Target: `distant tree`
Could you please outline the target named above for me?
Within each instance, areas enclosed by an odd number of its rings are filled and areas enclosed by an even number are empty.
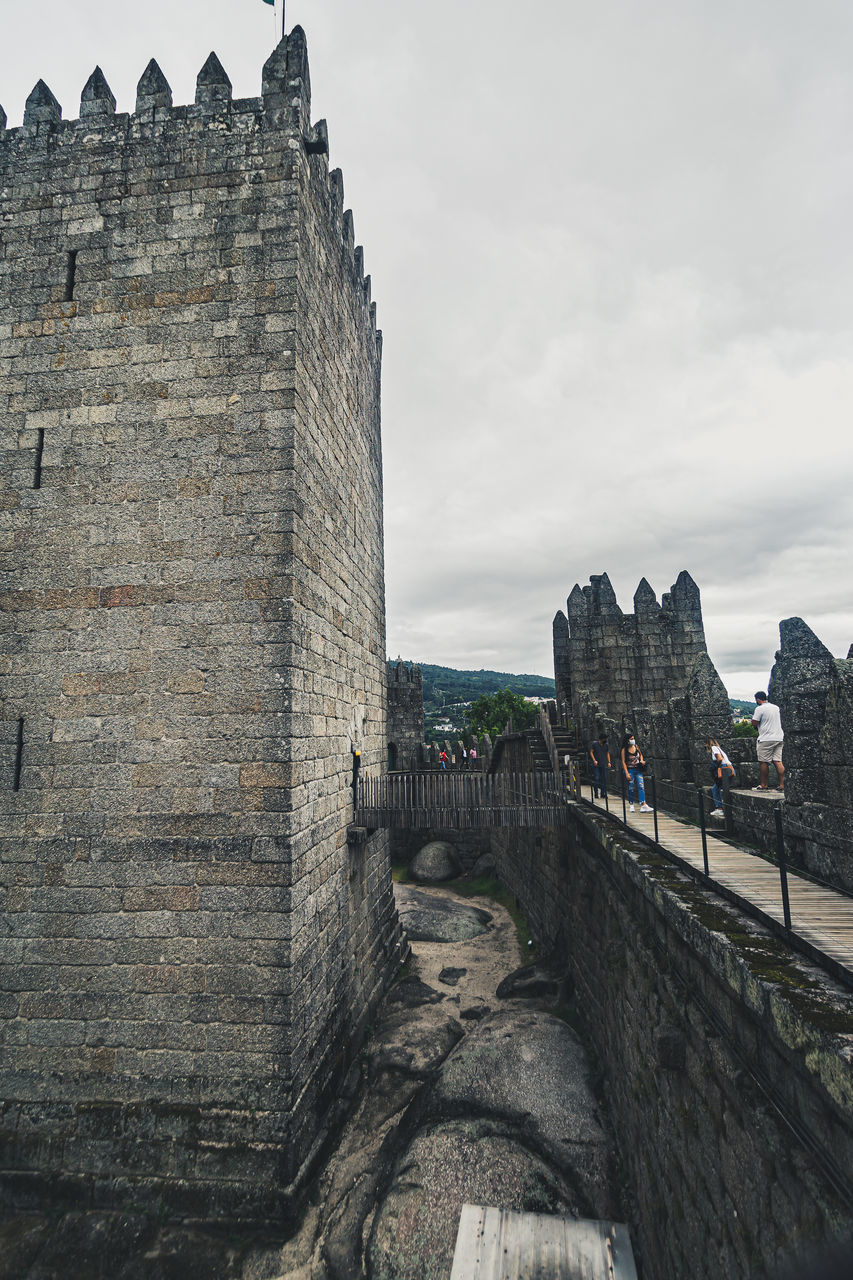
[[[758,730],[753,727],[751,721],[739,721],[733,726],[732,736],[737,737],[757,737]]]
[[[531,727],[535,722],[538,709],[536,704],[529,702],[521,695],[506,688],[490,695],[482,695],[472,702],[467,711],[467,732],[479,737],[487,732],[493,739],[504,730],[509,719],[513,719],[513,726],[516,731]]]

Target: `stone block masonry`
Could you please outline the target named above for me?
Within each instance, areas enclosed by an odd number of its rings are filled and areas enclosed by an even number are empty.
[[[698,887],[649,850],[610,835],[602,818],[576,810],[569,829],[492,833],[499,875],[518,898],[537,942],[569,965],[581,1011],[601,1069],[602,1086],[628,1190],[637,1208],[631,1216],[632,1238],[646,1280],[734,1280],[774,1274],[804,1246],[848,1235],[853,1229],[853,1073],[853,996],[735,911]]]
[[[195,105],[173,108],[169,86],[153,61],[140,79],[135,113],[122,116],[99,69],[84,88],[79,121],[64,122],[52,93],[41,81],[28,100],[23,128],[0,132],[0,393],[3,712],[0,770],[4,1051],[1,1180],[6,1202],[21,1207],[63,1199],[76,1205],[153,1204],[162,1198],[179,1211],[259,1220],[284,1215],[331,1118],[364,1023],[397,959],[398,937],[385,835],[347,845],[354,752],[372,769],[384,768],[387,736],[379,385],[381,341],[339,172],[328,173],[325,123],[311,127],[306,40],[297,27],[264,66],[262,97],[233,102],[227,74],[213,54],[199,75]]]
[[[424,713],[422,672],[418,665],[408,666],[398,659],[397,663],[389,662],[387,666],[388,696],[387,722],[388,736],[388,770],[415,770],[421,765],[424,751]]]

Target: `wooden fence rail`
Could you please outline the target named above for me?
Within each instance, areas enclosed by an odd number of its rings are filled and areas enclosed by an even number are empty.
[[[527,827],[564,825],[567,820],[566,788],[552,774],[543,772],[503,772],[495,774],[431,771],[359,778],[357,795],[358,805],[356,820],[362,826],[381,828],[443,828],[468,829],[490,827]]]

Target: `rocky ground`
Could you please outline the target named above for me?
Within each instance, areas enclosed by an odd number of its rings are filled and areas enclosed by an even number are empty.
[[[584,1217],[620,1217],[610,1169],[610,1146],[590,1084],[590,1069],[583,1046],[564,1017],[570,994],[557,965],[544,963],[518,971],[520,960],[516,929],[508,913],[488,898],[461,898],[449,887],[397,885],[398,905],[414,950],[405,973],[386,998],[364,1056],[364,1091],[337,1148],[313,1189],[298,1233],[286,1243],[228,1240],[214,1232],[190,1231],[124,1215],[67,1214],[58,1219],[24,1218],[0,1226],[0,1280],[97,1280],[289,1280],[350,1280],[364,1274],[376,1280],[448,1280],[461,1205],[466,1201]]]

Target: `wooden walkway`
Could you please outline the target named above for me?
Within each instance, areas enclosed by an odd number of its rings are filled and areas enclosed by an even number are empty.
[[[393,828],[416,829],[442,828],[463,830],[496,827],[564,826],[569,820],[565,786],[547,771],[483,773],[475,771],[441,770],[416,773],[395,773],[358,779],[356,822],[368,828]]]
[[[789,867],[787,873],[792,930],[807,942],[853,973],[853,898],[816,884],[800,876]],[[758,855],[744,852],[717,838],[708,830],[707,845],[710,876],[724,888],[749,901],[774,920],[784,924],[779,868]],[[701,833],[699,828],[658,811],[658,837],[661,845],[700,871],[704,870]],[[626,814],[628,826],[654,838],[654,816],[637,811]],[[610,812],[621,820],[622,813],[621,797],[612,797]],[[592,801],[596,809],[604,810],[603,801]]]

